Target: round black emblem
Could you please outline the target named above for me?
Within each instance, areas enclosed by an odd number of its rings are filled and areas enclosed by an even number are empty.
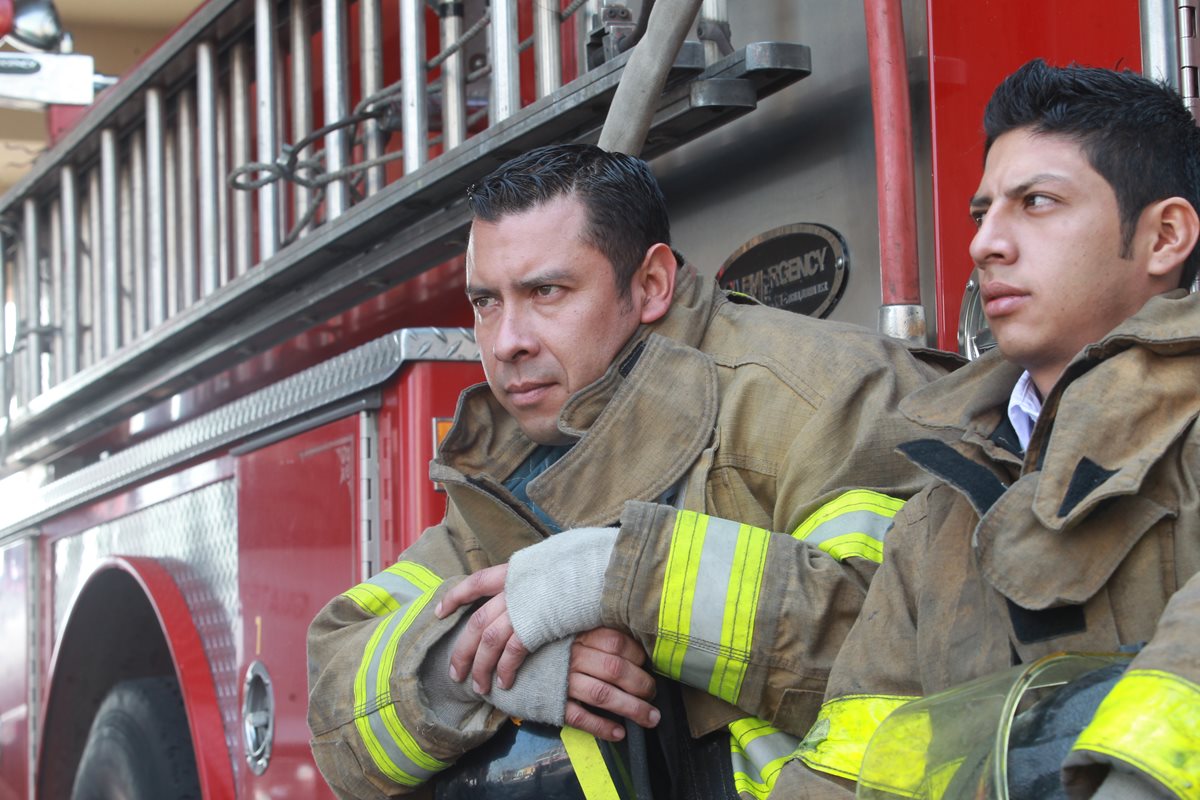
[[[848,251],[844,240],[834,229],[820,224],[797,223],[773,229],[751,239],[730,256],[718,273],[718,282],[724,288],[751,296],[767,305],[815,317],[825,317],[834,309],[844,290],[849,266]]]

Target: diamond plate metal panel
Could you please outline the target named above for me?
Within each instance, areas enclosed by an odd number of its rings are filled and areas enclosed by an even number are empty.
[[[61,637],[72,598],[100,560],[112,555],[157,557],[177,583],[193,617],[211,667],[230,754],[240,753],[240,718],[238,705],[237,644],[240,638],[238,583],[238,542],[236,482],[226,479],[53,543],[53,616],[56,640]]]
[[[21,528],[40,522],[56,513],[181,463],[377,386],[392,376],[405,362],[422,360],[463,361],[478,360],[478,347],[471,329],[415,328],[393,332],[243,398],[38,489],[36,501],[16,515],[0,506],[0,539]]]

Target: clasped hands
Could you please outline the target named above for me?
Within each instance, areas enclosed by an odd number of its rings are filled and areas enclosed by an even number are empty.
[[[620,724],[589,709],[601,709],[632,720],[645,727],[654,727],[659,722],[659,711],[649,703],[655,692],[654,679],[643,668],[646,655],[639,642],[624,632],[609,628],[598,628],[576,635],[570,651],[565,719],[566,724],[608,741],[620,741],[625,735]],[[509,566],[504,564],[477,571],[446,593],[435,609],[437,618],[444,618],[459,608],[485,598],[491,598],[473,612],[455,644],[450,661],[450,677],[458,683],[471,676],[474,691],[486,696],[495,676],[499,686],[510,689],[528,651],[514,631],[509,615],[504,588]]]

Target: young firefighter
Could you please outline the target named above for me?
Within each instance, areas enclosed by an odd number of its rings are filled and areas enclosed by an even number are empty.
[[[589,146],[563,145],[537,149],[502,166],[469,193],[475,217],[467,254],[467,284],[488,383],[466,390],[431,473],[449,495],[445,521],[426,531],[393,567],[331,601],[310,627],[310,719],[316,763],[341,797],[374,798],[413,792],[494,735],[513,716],[581,729],[613,742],[623,737],[622,725],[593,712],[599,708],[653,727],[661,713],[646,701],[655,691],[639,643],[623,634],[601,628],[546,646],[530,657],[516,681],[469,680],[466,669],[450,676],[450,648],[475,615],[435,611],[445,593],[472,572],[505,562],[520,548],[591,526],[615,526],[634,535],[653,536],[654,520],[641,512],[622,518],[628,500],[673,515],[677,507],[742,519],[760,527],[792,532],[817,507],[832,519],[855,517],[854,537],[755,537],[747,547],[707,554],[707,565],[726,580],[680,593],[719,602],[756,601],[759,582],[789,593],[791,610],[785,618],[773,602],[761,605],[756,626],[770,635],[804,641],[807,656],[774,674],[736,674],[721,654],[678,651],[685,672],[718,676],[721,697],[747,705],[793,732],[802,733],[814,719],[833,657],[861,604],[893,514],[928,478],[893,451],[915,431],[895,410],[900,398],[943,373],[898,344],[866,331],[737,302],[676,260],[661,192],[644,162]],[[688,723],[697,737],[715,731],[740,713],[704,694],[688,704]],[[574,569],[549,567],[558,587],[603,581],[605,552]],[[728,651],[740,649],[748,631],[731,630]],[[675,775],[696,785],[708,781],[680,768]],[[728,776],[728,735],[717,744]]]
[[[1034,60],[999,86],[985,111],[987,162],[970,211],[979,228],[970,250],[979,271],[984,309],[1000,351],[906,398],[902,410],[929,430],[959,434],[954,446],[919,440],[902,448],[913,461],[942,481],[918,496],[900,513],[863,613],[837,659],[818,736],[812,737],[802,761],[821,773],[855,778],[871,726],[858,724],[908,697],[928,694],[1058,651],[1109,652],[1147,642],[1075,741],[1061,773],[1070,797],[1200,797],[1200,431],[1200,297],[1185,294],[1197,272],[1200,192],[1200,132],[1175,92],[1132,73],[1073,67],[1056,69]]]
[[[1056,69],[1034,60],[997,88],[985,114],[987,164],[970,211],[979,228],[970,248],[997,351],[913,394],[900,408],[928,433],[901,450],[938,482],[906,504],[896,519],[864,608],[835,662],[819,720],[778,776],[773,797],[847,798],[871,736],[889,712],[909,701],[1058,651],[1111,652],[1147,643],[1092,716],[1089,708],[1063,767],[1064,789],[1074,798],[1200,798],[1200,480],[1200,298],[1185,291],[1196,275],[1200,193],[1200,133],[1176,93],[1134,74],[1076,67]],[[623,529],[617,534],[603,589],[590,604],[561,595],[552,609],[538,609],[528,600],[542,552],[563,544],[555,541],[521,553],[509,568],[506,597],[512,623],[526,647],[592,622],[628,628],[658,655],[670,604],[680,532],[673,541]],[[752,668],[787,662],[798,643],[756,638],[748,655]],[[663,602],[657,610],[629,602],[657,591]],[[477,579],[494,587],[501,569]],[[780,594],[775,603],[794,610],[792,598]],[[560,610],[588,607],[573,619]],[[450,600],[470,597],[463,587]]]

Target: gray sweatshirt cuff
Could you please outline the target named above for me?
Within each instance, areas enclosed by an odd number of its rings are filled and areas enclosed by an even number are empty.
[[[519,551],[511,557],[505,587],[509,616],[517,636],[528,650],[533,652],[549,642],[600,627],[602,623],[602,593],[605,573],[619,532],[619,528],[580,528],[561,532],[545,541]]]
[[[488,703],[508,715],[522,719],[562,726],[567,698],[567,683],[573,637],[553,642],[530,654],[518,670],[513,687],[505,690],[494,684],[491,694],[483,697],[474,692],[469,678],[460,684],[449,677],[450,654],[469,617],[465,617],[428,652],[420,667],[420,681],[426,706],[441,723],[448,727],[458,728],[483,704]]]
[[[568,677],[571,649],[575,637],[569,637],[549,643],[527,657],[518,670],[513,685],[510,689],[503,689],[494,684],[489,698],[494,706],[510,716],[521,719],[550,724],[561,727],[564,723],[565,706],[568,698]]]

